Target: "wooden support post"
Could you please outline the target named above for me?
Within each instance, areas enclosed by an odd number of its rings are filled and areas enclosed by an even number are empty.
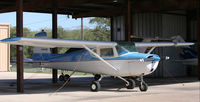
[[[198,47],[198,72],[199,70],[198,74],[198,78],[200,81],[200,0],[198,0],[197,5],[197,24],[198,22],[197,27],[197,31],[198,29],[197,33],[198,39],[197,37],[198,43],[197,42],[198,46],[197,44]]]
[[[131,38],[130,37],[132,33],[131,26],[132,28],[132,22],[131,13],[132,15],[131,10],[131,0],[127,0],[127,9],[125,17],[125,35],[126,39],[125,40],[129,42],[131,41]]]
[[[84,35],[83,22],[83,17],[81,17],[81,40],[84,40]]]
[[[53,0],[53,5],[52,3],[53,7],[52,20],[52,38],[56,39],[57,37],[58,39],[57,34],[57,6],[56,5],[57,1],[55,0]],[[57,83],[57,76],[58,72],[57,69],[52,69],[52,81],[53,83]],[[53,48],[52,51],[53,55],[54,54],[58,53],[58,49],[57,48]]]
[[[21,46],[17,45],[17,50],[16,48],[17,56],[17,62],[16,60],[17,64],[17,92],[24,92],[24,83],[23,68],[23,46]],[[23,0],[16,0],[17,13],[16,14],[17,20],[16,25],[17,23],[16,33],[17,31],[17,37],[23,37]]]
[[[111,41],[114,41],[114,33],[113,29],[114,31],[113,25],[114,21],[113,23],[113,17],[110,17],[111,25],[110,23],[111,27],[110,25],[111,35],[111,39],[110,37]]]

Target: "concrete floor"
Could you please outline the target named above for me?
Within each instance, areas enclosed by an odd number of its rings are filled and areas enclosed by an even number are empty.
[[[51,84],[51,75],[49,74],[27,73],[25,73],[25,92],[22,94],[16,92],[16,73],[10,72],[0,72],[0,102],[94,102],[98,101],[103,102],[134,102],[132,101],[139,102],[143,101],[146,102],[200,102],[200,82],[195,78],[179,78],[157,79],[145,79],[148,84],[149,84],[149,88],[147,92],[140,92],[138,87],[132,90],[124,88],[124,84],[121,80],[109,78],[104,78],[101,83],[102,87],[101,91],[97,92],[91,92],[89,86],[90,82],[94,79],[91,77],[72,77],[70,83],[58,92],[54,92],[63,84],[60,82],[57,84]]]

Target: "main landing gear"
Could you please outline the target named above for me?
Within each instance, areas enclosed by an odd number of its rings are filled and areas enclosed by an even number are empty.
[[[59,81],[65,81],[63,82],[68,81],[69,83],[70,79],[70,75],[66,74],[64,76],[63,72],[59,77]]]
[[[100,90],[101,88],[100,81],[102,80],[103,76],[98,74],[94,75],[94,81],[91,82],[90,86],[90,90],[94,92],[96,92]]]

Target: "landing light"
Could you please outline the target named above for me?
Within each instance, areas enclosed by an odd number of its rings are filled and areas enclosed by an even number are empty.
[[[138,61],[143,62],[144,62],[144,59],[141,59]]]

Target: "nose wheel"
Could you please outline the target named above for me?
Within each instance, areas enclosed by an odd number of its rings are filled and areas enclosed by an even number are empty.
[[[144,92],[147,91],[148,87],[148,86],[145,82],[141,82],[140,86],[139,87],[140,91]]]
[[[140,91],[144,92],[148,90],[148,84],[144,82],[143,77],[142,75],[139,80],[140,80],[140,84],[139,87]]]

